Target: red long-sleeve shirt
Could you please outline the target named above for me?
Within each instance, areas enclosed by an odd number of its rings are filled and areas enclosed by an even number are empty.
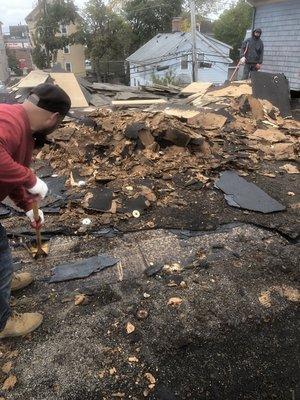
[[[19,207],[26,211],[32,208],[33,198],[26,189],[34,186],[36,182],[36,177],[29,167],[32,157],[34,145],[28,117],[26,112],[21,105],[16,105],[0,104],[0,201],[9,196],[15,203]]]

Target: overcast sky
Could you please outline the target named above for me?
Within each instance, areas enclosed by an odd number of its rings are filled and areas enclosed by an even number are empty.
[[[36,0],[0,0],[0,20],[4,25],[3,30],[7,33],[9,25],[16,25],[20,23],[25,23],[24,18],[29,14],[33,7],[37,2]],[[75,0],[75,2],[78,7],[82,7],[87,0]]]

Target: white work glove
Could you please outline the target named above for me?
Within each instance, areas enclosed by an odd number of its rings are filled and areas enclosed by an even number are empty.
[[[244,57],[243,56],[240,60],[240,64],[243,65],[246,63],[246,58]]]
[[[45,222],[44,215],[43,211],[39,209],[38,211],[39,215],[39,219],[40,218],[38,222],[36,220],[35,222],[33,210],[30,210],[26,212],[26,215],[29,219],[33,228],[37,229],[41,229],[40,228],[44,223]]]
[[[39,178],[37,178],[37,182],[36,183],[32,188],[26,190],[30,193],[30,194],[39,196],[43,200],[46,196],[48,192],[48,187],[46,183]]]

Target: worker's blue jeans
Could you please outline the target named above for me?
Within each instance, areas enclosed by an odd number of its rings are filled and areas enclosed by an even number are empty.
[[[11,314],[10,304],[11,288],[11,283],[13,272],[13,266],[11,254],[5,230],[0,223],[0,332],[4,329],[7,321]]]

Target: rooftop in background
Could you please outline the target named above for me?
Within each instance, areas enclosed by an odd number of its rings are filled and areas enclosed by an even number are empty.
[[[175,32],[171,33],[165,33],[159,34],[145,44],[134,53],[126,59],[130,62],[142,63],[148,61],[161,60],[165,57],[176,54],[181,46],[184,42],[191,41],[191,32]],[[220,56],[226,56],[216,45],[220,44],[231,49],[231,46],[224,43],[222,43],[215,39],[205,35],[197,31],[197,36],[203,40],[212,48],[220,54]],[[229,64],[231,61],[229,58]]]
[[[29,34],[27,25],[15,25],[13,26],[9,26],[9,34],[11,38],[21,39],[23,38],[27,38]]]

